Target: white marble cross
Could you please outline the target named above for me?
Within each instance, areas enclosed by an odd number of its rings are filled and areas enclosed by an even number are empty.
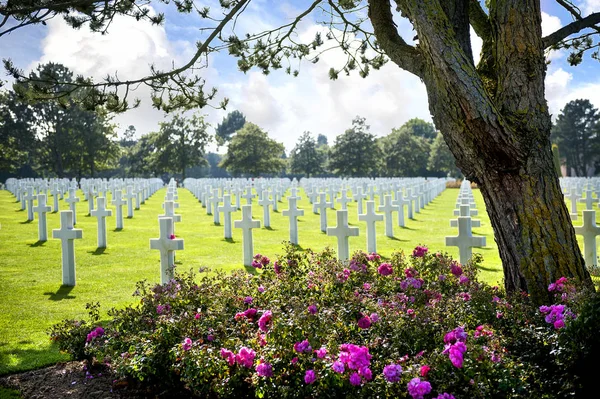
[[[375,202],[371,200],[366,202],[367,208],[366,213],[358,216],[359,221],[365,221],[367,226],[367,253],[376,253],[377,251],[376,236],[377,238],[376,229],[376,222],[384,220],[384,215],[378,214],[375,211]]]
[[[252,219],[252,205],[243,205],[242,208],[242,220],[238,220],[234,221],[234,227],[242,229],[243,235],[242,239],[243,249],[243,262],[244,266],[251,266],[252,264],[254,254],[253,245],[252,229],[256,228],[260,228],[260,221]]]
[[[25,196],[23,197],[26,202],[27,210],[27,220],[29,221],[33,221],[34,219],[33,203],[36,198],[34,194],[34,189],[32,186],[28,186],[30,187],[27,187],[27,192]]]
[[[347,203],[351,202],[352,200],[351,198],[347,196],[347,191],[346,189],[342,189],[341,192],[341,196],[336,201],[340,203],[341,205],[341,210],[347,210]]]
[[[179,208],[180,206],[180,204],[176,202],[175,201],[175,196],[173,191],[168,191],[165,196],[165,201],[173,201],[174,205],[174,208]],[[163,207],[164,209],[164,205],[163,203]]]
[[[593,210],[593,203],[598,202],[598,198],[593,198],[593,193],[592,189],[589,188],[585,190],[586,196],[578,201],[586,204],[586,210]]]
[[[322,193],[319,193],[319,203],[315,202],[314,205],[319,211],[320,217],[320,228],[322,232],[326,232],[328,228],[327,225],[327,213],[328,203],[326,200],[326,195],[324,192],[320,192]]]
[[[353,236],[359,236],[359,227],[348,227],[348,211],[341,210],[337,210],[336,215],[337,219],[337,223],[336,227],[327,227],[327,235],[337,237],[338,249],[338,258],[343,261],[349,259],[349,241],[348,237]]]
[[[401,189],[396,192],[396,199],[391,203],[397,207],[398,215],[398,226],[401,227],[405,227],[404,206],[407,205],[410,209],[411,203],[411,201],[407,198],[402,196],[402,191]]]
[[[362,187],[358,186],[356,189],[356,193],[353,196],[354,200],[358,203],[358,214],[362,214],[363,212],[363,201],[361,201],[367,197],[367,196],[363,191]]]
[[[76,208],[76,202],[80,202],[80,198],[76,197],[76,192],[74,188],[70,188],[68,192],[69,192],[69,197],[64,201],[68,203],[73,214],[72,221],[73,219],[73,225],[77,225]]]
[[[91,210],[90,215],[97,218],[97,248],[107,248],[107,238],[106,217],[112,216],[112,210],[106,209],[106,197],[97,197],[97,209]],[[93,195],[89,198],[93,201]]]
[[[394,237],[393,232],[393,213],[399,209],[393,205],[392,196],[387,193],[384,197],[384,205],[380,206],[378,209],[379,212],[383,212],[385,217],[385,233],[387,237]]]
[[[174,238],[173,221],[172,217],[158,217],[159,222],[160,234],[158,239],[150,239],[150,248],[155,249],[160,251],[161,279],[161,284],[166,284],[174,277],[174,251],[184,249],[184,243],[183,239]]]
[[[82,229],[75,229],[73,222],[73,211],[60,211],[61,229],[52,229],[52,238],[61,240],[62,254],[62,284],[66,286],[75,286],[76,282],[75,267],[74,239],[82,239]]]
[[[59,187],[57,183],[54,183],[52,188],[51,193],[53,197],[53,207],[52,211],[54,212],[58,212],[59,208],[59,196],[60,192]]]
[[[94,209],[94,188],[92,184],[90,183],[86,192],[87,193],[88,209],[88,214],[91,215],[91,213]]]
[[[460,208],[459,209],[455,209],[453,213],[454,213],[455,216],[476,216],[478,215],[478,211],[475,207],[475,203],[471,201],[468,197],[463,197],[460,199],[460,203],[456,205],[456,208]],[[467,205],[469,208],[468,214],[464,215],[463,215],[461,210],[460,210],[461,207]],[[473,223],[473,227],[478,227],[474,225]]]
[[[418,213],[420,212],[420,208],[418,202],[419,196],[415,194],[416,189],[407,188],[407,193],[406,198],[412,202],[408,205],[408,216],[409,220],[414,218],[414,213]],[[413,210],[414,208],[414,212],[413,214]]]
[[[473,215],[473,211],[468,204],[465,204],[460,206],[459,212],[458,216],[471,216]],[[471,219],[471,226],[474,227],[480,227],[482,222],[478,219]],[[458,227],[458,219],[451,219],[450,222],[450,226],[453,227]]]
[[[134,214],[133,200],[136,196],[133,192],[133,187],[129,184],[126,189],[126,193],[125,197],[127,204],[127,217],[129,218],[133,218]]]
[[[163,207],[165,211],[165,215],[159,215],[159,217],[170,217],[173,219],[174,223],[174,228],[176,222],[180,222],[182,218],[180,214],[175,214],[175,210],[174,201],[165,200],[163,204]]]
[[[46,205],[46,194],[37,194],[37,206],[33,207],[33,212],[38,213],[38,241],[47,241],[47,220],[46,213],[51,211],[51,207]]]
[[[596,226],[596,221],[595,210],[583,210],[583,225],[574,227],[576,234],[584,236],[584,257],[587,268],[598,265],[597,256],[596,236],[600,235],[600,226]]]
[[[219,196],[219,189],[215,187],[212,191],[212,195],[211,199],[213,211],[213,223],[217,225],[220,225],[220,212],[218,211],[218,207],[220,202],[223,198]]]
[[[283,210],[282,215],[288,217],[289,217],[289,227],[290,241],[292,244],[299,245],[298,234],[298,225],[297,216],[304,216],[304,210],[297,208],[297,201],[300,200],[300,197],[294,196],[289,196],[288,199],[288,205],[289,209]]]
[[[263,226],[266,228],[270,227],[270,216],[269,207],[275,203],[275,199],[271,200],[269,196],[269,192],[267,190],[263,190],[262,192],[262,196],[263,197],[258,200],[258,204],[263,207]]]
[[[480,236],[473,236],[471,226],[471,217],[460,216],[458,219],[458,225],[459,231],[458,236],[446,237],[446,246],[455,246],[459,248],[459,256],[461,264],[466,264],[472,255],[472,247],[482,247],[486,245],[486,237]]]
[[[241,196],[246,199],[248,205],[251,205],[252,203],[252,199],[256,196],[252,193],[252,189],[250,186],[246,187],[246,193]]]
[[[570,215],[572,220],[577,220],[578,217],[577,206],[578,199],[582,197],[577,193],[577,188],[571,188],[570,193],[570,195],[566,196],[571,202],[571,210]]]
[[[227,194],[223,196],[223,202],[224,200],[223,206],[218,206],[217,212],[223,212],[224,216],[224,239],[232,239],[231,213],[236,211],[237,207],[231,204],[231,195]]]
[[[119,229],[123,229],[123,215],[122,208],[126,203],[122,198],[122,191],[118,188],[113,194],[114,199],[110,202],[116,207],[116,228]]]

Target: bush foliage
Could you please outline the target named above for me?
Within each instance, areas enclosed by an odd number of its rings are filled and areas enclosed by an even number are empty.
[[[348,262],[339,262],[331,251],[315,253],[286,246],[285,254],[273,262],[260,254],[254,258],[258,273],[239,272],[201,276],[184,272],[164,286],[139,283],[135,294],[139,301],[130,307],[108,311],[112,319],[99,329],[96,306],[92,306],[92,322],[66,321],[52,328],[51,337],[76,358],[93,357],[108,364],[118,375],[178,389],[182,387],[201,397],[277,397],[296,398],[319,397],[492,398],[549,398],[582,395],[593,376],[588,365],[599,350],[595,335],[600,329],[599,299],[595,293],[579,292],[571,281],[561,278],[549,288],[556,302],[539,309],[530,304],[526,295],[507,296],[502,290],[476,280],[480,257],[463,266],[442,253],[430,253],[425,247],[417,247],[410,256],[399,252],[386,261],[376,254],[356,253]]]

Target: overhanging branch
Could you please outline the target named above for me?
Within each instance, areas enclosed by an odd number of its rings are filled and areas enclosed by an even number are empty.
[[[407,44],[398,33],[396,26],[394,23],[389,0],[369,0],[369,17],[372,23],[379,46],[383,49],[388,57],[401,68],[408,71],[423,79],[423,64],[420,53],[413,47]]]
[[[584,18],[579,19],[567,25],[553,33],[547,36],[542,39],[544,48],[547,48],[557,44],[569,36],[582,30],[586,28],[598,28],[594,25],[600,24],[600,12],[591,14]]]

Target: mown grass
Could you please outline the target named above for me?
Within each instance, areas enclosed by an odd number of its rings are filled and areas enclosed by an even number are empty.
[[[73,287],[61,287],[61,260],[60,241],[51,238],[51,229],[59,228],[59,213],[48,214],[49,241],[43,243],[37,242],[37,220],[26,223],[27,215],[8,191],[0,191],[0,283],[3,288],[0,292],[0,375],[44,366],[67,359],[48,340],[47,330],[51,325],[65,318],[79,318],[85,316],[85,303],[100,301],[104,311],[111,307],[122,307],[131,303],[136,282],[143,280],[158,282],[160,278],[158,251],[149,250],[149,239],[158,236],[157,216],[163,213],[161,206],[165,193],[164,189],[157,192],[136,212],[133,219],[124,219],[124,230],[116,231],[114,215],[108,219],[108,249],[102,250],[96,249],[96,219],[87,215],[87,203],[82,200],[77,207],[77,228],[83,229],[83,238],[75,242],[77,286]],[[185,240],[185,250],[177,252],[176,263],[179,270],[197,269],[204,266],[227,271],[242,267],[241,231],[233,228],[233,240],[223,239],[223,227],[213,224],[213,218],[186,189],[178,189],[180,207],[176,212],[182,215],[182,221],[176,224],[176,236]],[[434,251],[445,251],[457,257],[457,248],[445,246],[445,235],[456,235],[456,229],[448,226],[459,190],[446,190],[403,228],[394,225],[394,239],[384,236],[384,222],[378,223],[378,252],[385,257],[398,250],[411,251],[418,244],[424,244]],[[483,254],[485,262],[481,270],[481,279],[493,284],[501,283],[502,269],[496,245],[480,193],[476,190],[473,195],[480,211],[481,228],[474,229],[474,233],[487,236],[487,247],[474,250]],[[282,251],[282,242],[288,239],[288,219],[282,216],[281,211],[287,208],[287,201],[279,204],[279,212],[271,214],[271,229],[254,229],[254,252],[273,257]],[[306,196],[303,192],[298,206],[305,210],[305,216],[299,219],[299,238],[301,247],[319,250],[327,246],[336,247],[336,239],[320,232],[319,215],[314,214]],[[358,222],[356,202],[348,205],[350,223],[360,228],[360,236],[350,238],[351,251],[366,250],[365,223]],[[253,217],[262,221],[262,208],[254,203]],[[328,210],[328,225],[335,225],[335,210]],[[233,220],[241,218],[241,211],[233,214]],[[61,209],[68,209],[67,203],[61,202]]]

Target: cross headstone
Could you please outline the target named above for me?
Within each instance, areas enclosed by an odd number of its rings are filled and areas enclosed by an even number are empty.
[[[396,200],[391,203],[397,207],[398,215],[398,226],[401,227],[405,227],[404,206],[407,205],[410,209],[411,202],[410,200],[402,195],[402,191],[400,188],[400,190],[396,192]]]
[[[96,217],[97,219],[97,248],[107,248],[107,238],[106,221],[106,217],[112,216],[112,210],[106,209],[106,197],[97,197],[97,209],[91,210],[91,216]],[[93,201],[93,196],[89,198]]]
[[[411,202],[408,206],[408,216],[409,220],[414,218],[413,207],[415,213],[419,213],[420,211],[418,204],[418,203],[415,202],[418,200],[419,196],[414,193],[415,190],[408,188],[406,198]]]
[[[460,216],[458,219],[458,227],[459,229],[458,236],[446,237],[446,246],[457,246],[459,249],[460,264],[466,264],[472,255],[472,247],[482,247],[486,245],[486,237],[472,235],[471,217]]]
[[[184,249],[184,243],[183,239],[174,238],[173,221],[172,217],[158,217],[160,232],[159,238],[150,239],[150,248],[155,249],[160,251],[161,279],[161,284],[166,284],[172,279],[174,275],[173,271],[174,267],[174,251]]]
[[[217,211],[219,212],[223,212],[224,216],[224,239],[232,239],[231,213],[236,211],[237,207],[231,204],[231,197],[228,193],[222,197],[224,201],[223,206],[218,206]]]
[[[73,213],[73,225],[77,225],[76,210],[76,203],[80,201],[80,198],[76,197],[76,192],[74,188],[70,188],[68,192],[69,192],[69,197],[64,201],[69,204],[70,208],[70,209]]]
[[[91,213],[94,209],[94,189],[92,184],[89,184],[88,188],[86,192],[87,193],[88,209],[88,214],[90,215],[93,213]]]
[[[596,221],[595,210],[583,210],[583,222],[582,226],[576,226],[574,227],[576,234],[584,236],[584,258],[587,267],[592,267],[597,265],[596,236],[600,235],[600,226],[596,226]]]
[[[342,189],[341,192],[341,196],[336,201],[340,203],[341,205],[341,209],[343,210],[347,210],[347,203],[351,202],[352,200],[351,198],[347,196],[347,191],[346,189]]]
[[[298,236],[298,225],[297,216],[304,216],[304,210],[297,208],[297,201],[301,197],[291,196],[288,199],[288,203],[289,209],[283,210],[282,215],[288,217],[289,217],[289,227],[290,241],[292,244],[299,245]]]
[[[163,215],[159,215],[159,217],[170,217],[172,218],[174,222],[174,227],[176,222],[180,222],[181,220],[181,215],[179,214],[175,214],[175,210],[174,201],[170,201],[166,200],[168,201],[164,201],[163,208],[164,206],[165,214]]]
[[[133,188],[130,184],[126,189],[126,193],[125,197],[127,204],[127,216],[128,218],[132,218],[134,216],[133,211],[134,211],[133,204],[133,200],[136,196],[133,192]]]
[[[54,183],[52,188],[51,193],[53,197],[53,207],[52,211],[54,212],[58,212],[59,208],[59,196],[60,192],[59,187],[57,183]]]
[[[123,229],[123,215],[122,208],[126,203],[127,202],[123,200],[122,195],[122,191],[119,189],[113,193],[113,199],[111,203],[116,207],[116,228],[119,229]]]
[[[327,213],[328,203],[326,200],[326,194],[322,192],[323,193],[319,193],[319,202],[314,204],[315,207],[319,210],[320,218],[320,228],[322,232],[326,232],[327,230]]]
[[[252,203],[252,199],[256,196],[252,193],[252,189],[249,185],[247,188],[246,186],[246,190],[245,194],[241,195],[246,199],[248,205],[251,205]]]
[[[583,200],[583,198],[578,201],[586,204],[586,210],[593,210],[593,203],[598,202],[598,198],[593,198],[593,192],[591,188],[589,188],[585,190],[586,196]]]
[[[578,189],[573,187],[570,191],[570,195],[565,196],[571,201],[571,210],[570,215],[572,220],[577,220],[578,215],[577,210],[577,205],[578,199],[582,197],[578,194],[577,190]]]
[[[349,241],[348,237],[353,236],[359,236],[359,231],[358,227],[348,227],[348,211],[341,210],[337,210],[336,215],[337,219],[337,223],[336,227],[327,227],[327,235],[336,237],[338,245],[338,258],[343,261],[349,259]]]
[[[66,286],[75,286],[76,281],[75,266],[74,239],[82,239],[82,229],[74,229],[73,216],[73,211],[69,210],[60,212],[61,228],[52,230],[52,235],[54,239],[61,239],[62,255],[62,284]]]
[[[371,200],[366,202],[367,208],[366,213],[358,216],[359,221],[365,221],[367,226],[367,252],[372,253],[377,253],[376,235],[376,222],[384,220],[384,215],[378,214],[375,211],[375,202]]]
[[[244,266],[251,266],[252,264],[254,254],[253,251],[253,244],[252,229],[256,228],[260,228],[260,221],[252,219],[252,205],[243,205],[242,208],[242,219],[234,221],[234,228],[241,228],[243,233],[242,241],[243,247],[243,262]]]
[[[212,204],[214,212],[213,213],[213,223],[219,225],[220,223],[220,213],[218,209],[219,204],[222,199],[223,198],[219,196],[219,190],[220,189],[216,188],[212,190]]]
[[[362,200],[366,198],[368,196],[364,193],[363,192],[362,187],[358,186],[356,189],[356,193],[353,196],[354,200],[358,203],[358,214],[362,214],[363,212],[363,204]]]
[[[393,212],[398,211],[397,207],[393,205],[392,196],[387,193],[384,197],[384,205],[379,207],[378,210],[379,212],[383,212],[385,217],[385,233],[387,237],[393,237]]]
[[[263,207],[263,227],[267,228],[270,227],[270,216],[269,207],[276,202],[275,200],[271,200],[269,196],[269,192],[267,190],[263,190],[262,193],[262,198],[258,200],[258,204]]]
[[[474,210],[470,208],[470,205],[466,204],[465,205],[461,205],[459,211],[459,216],[472,216],[472,211]],[[471,226],[474,227],[480,227],[482,222],[478,219],[471,219]],[[450,222],[450,226],[453,227],[458,227],[458,219],[451,219]]]
[[[46,205],[46,194],[37,194],[37,206],[33,207],[33,212],[38,213],[38,241],[47,241],[47,222],[46,213],[51,211],[51,207]]]
[[[33,202],[36,197],[34,194],[34,189],[31,185],[27,188],[27,192],[26,194],[23,198],[25,199],[27,208],[27,220],[29,221],[33,221],[34,219]]]

